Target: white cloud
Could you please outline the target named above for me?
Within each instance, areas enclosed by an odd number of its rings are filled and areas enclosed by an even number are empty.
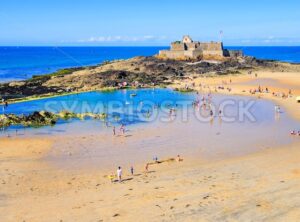
[[[161,36],[157,37],[152,35],[147,35],[143,36],[105,36],[91,37],[87,39],[82,39],[77,42],[84,43],[97,43],[114,42],[138,42],[151,41],[155,41],[164,40],[168,38],[165,36]]]
[[[300,43],[300,38],[294,37],[285,37],[269,36],[265,36],[267,37],[263,37],[243,38],[224,38],[224,41],[226,45],[245,45],[258,46],[262,45],[275,46],[296,45],[299,45]]]

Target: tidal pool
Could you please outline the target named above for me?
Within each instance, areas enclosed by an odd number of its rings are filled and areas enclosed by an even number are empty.
[[[2,136],[16,137],[14,131],[18,129],[18,137],[47,136],[56,138],[54,146],[45,159],[61,167],[78,167],[86,165],[92,165],[96,167],[114,167],[118,165],[129,165],[151,160],[155,156],[162,158],[170,157],[179,154],[193,158],[220,158],[231,156],[241,155],[263,149],[286,145],[297,139],[289,135],[290,130],[300,128],[298,122],[291,118],[281,109],[280,113],[275,112],[274,105],[271,101],[256,99],[249,97],[222,95],[218,94],[206,95],[194,93],[181,93],[166,89],[141,89],[139,90],[122,90],[110,92],[93,92],[12,104],[5,110],[6,113],[25,114],[41,110],[56,112],[66,109],[75,112],[105,112],[109,117],[105,120],[96,120],[92,119],[60,121],[53,127],[47,126],[36,129],[17,127],[13,127],[1,132]],[[125,136],[118,130],[123,123],[125,127]],[[116,127],[116,136],[113,136],[113,127]]]

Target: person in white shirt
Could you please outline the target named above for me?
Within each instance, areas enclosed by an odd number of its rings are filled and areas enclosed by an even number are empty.
[[[119,182],[121,182],[122,178],[122,168],[119,166],[117,170],[117,177]]]

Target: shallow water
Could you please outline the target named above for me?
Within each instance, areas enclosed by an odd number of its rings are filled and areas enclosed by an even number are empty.
[[[45,159],[59,167],[73,168],[87,166],[110,168],[119,165],[127,166],[151,160],[154,155],[160,158],[172,157],[180,154],[186,157],[195,158],[209,158],[213,159],[241,155],[263,149],[285,145],[297,140],[289,135],[290,130],[300,128],[298,123],[287,115],[284,110],[279,114],[275,114],[273,102],[255,99],[248,97],[220,95],[211,95],[211,107],[216,109],[211,117],[207,107],[192,106],[192,101],[201,100],[203,95],[199,95],[195,93],[184,94],[165,89],[145,89],[143,90],[124,90],[107,93],[93,92],[10,105],[7,111],[17,113],[22,113],[45,109],[45,103],[50,102],[52,111],[58,111],[64,108],[62,104],[72,105],[75,100],[74,111],[81,112],[85,104],[89,104],[93,111],[98,111],[102,108],[110,113],[106,123],[102,120],[73,120],[60,123],[53,127],[45,127],[37,129],[19,129],[18,136],[55,136],[56,140],[54,147]],[[251,115],[241,116],[243,106],[251,105],[248,110]],[[119,104],[123,109],[109,109],[109,104],[113,102]],[[118,130],[121,124],[126,124],[126,132],[124,137]],[[14,129],[2,133],[2,137],[8,133],[15,138]],[[221,104],[225,105],[222,115],[217,115]],[[116,126],[117,137],[112,135],[112,126]],[[177,109],[170,115],[170,108]],[[99,102],[104,106],[97,106]],[[117,120],[115,116],[120,116]]]

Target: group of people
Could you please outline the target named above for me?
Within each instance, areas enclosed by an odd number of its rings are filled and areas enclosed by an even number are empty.
[[[298,132],[295,130],[293,130],[289,133],[293,136],[298,136],[296,135],[300,136],[300,130],[298,130]]]
[[[118,166],[117,171],[116,169],[116,174],[112,173],[111,173],[108,177],[113,184],[116,178],[118,182],[122,182],[123,178],[123,170],[121,166]],[[129,170],[131,176],[135,176],[134,175],[135,170],[133,166],[132,165]],[[145,168],[144,167],[145,171],[143,172],[148,173],[149,171],[149,166],[151,165],[150,163],[146,163]],[[177,155],[175,159],[178,162],[184,161],[183,160],[180,155]],[[156,155],[153,159],[154,163],[159,163],[158,157]]]
[[[249,93],[253,95],[257,93],[270,93],[270,91],[268,87],[263,87],[259,85],[258,87],[253,89],[249,89]],[[293,96],[291,88],[290,90],[289,88],[288,92],[272,92],[273,97],[288,98]],[[227,86],[228,82],[223,80],[221,85],[218,86],[214,88],[215,90],[213,91],[218,92],[218,90],[226,90],[229,92],[233,91],[231,90],[233,89]],[[200,83],[199,86],[201,91],[204,88],[208,88],[210,92],[211,90],[209,85],[205,85]],[[248,74],[252,74],[252,71],[249,71]],[[230,78],[229,83],[232,83],[232,81]],[[194,82],[191,86],[195,86]],[[257,75],[255,72],[255,77],[257,77]],[[246,92],[246,90],[243,90],[243,92]]]
[[[249,92],[250,94],[261,93],[269,93],[269,88],[267,87],[264,88],[260,86],[259,85],[257,89],[250,89]]]
[[[270,92],[268,87],[266,87],[264,88],[259,85],[256,89],[251,89],[250,88],[249,93],[253,95],[253,94],[260,93],[268,93]],[[284,98],[288,98],[293,96],[292,91],[293,90],[289,89],[288,93],[280,92],[272,92],[272,96],[277,97]]]
[[[208,97],[202,96],[201,100],[197,99],[192,103],[193,107],[198,109],[202,108],[204,110],[209,111],[209,116],[213,118],[217,113],[219,117],[222,117],[223,114],[222,110],[220,110],[216,113],[214,113],[213,108],[212,98],[212,94],[209,93],[207,96]]]
[[[121,124],[120,129],[119,127],[119,132],[123,135],[125,135],[126,129],[124,124]],[[116,136],[117,135],[116,132],[116,128],[117,127],[113,126],[113,135]]]

